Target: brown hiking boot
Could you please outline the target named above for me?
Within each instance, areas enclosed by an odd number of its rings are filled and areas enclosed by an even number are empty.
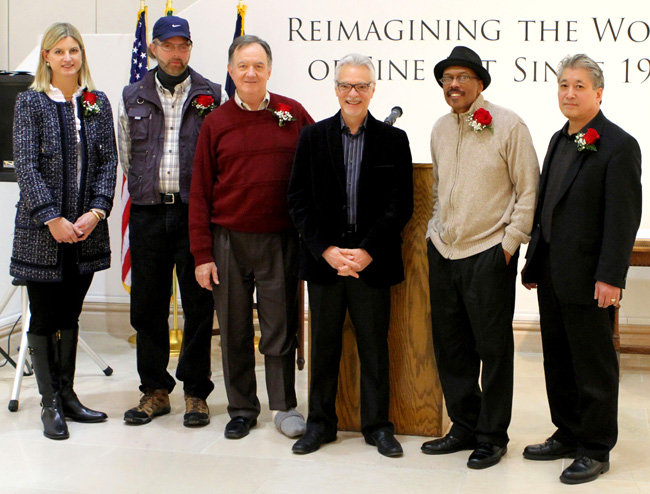
[[[205,399],[195,397],[185,393],[184,397],[186,406],[186,411],[184,416],[183,425],[188,427],[199,426],[204,426],[210,424],[209,413],[209,409]]]
[[[170,413],[170,406],[169,395],[167,389],[146,389],[140,399],[139,405],[126,411],[124,415],[124,420],[128,423],[136,425],[141,425],[149,423],[155,417]]]

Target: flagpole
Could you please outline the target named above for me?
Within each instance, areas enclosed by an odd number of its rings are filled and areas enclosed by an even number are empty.
[[[170,356],[173,357],[179,356],[182,347],[183,333],[179,328],[178,323],[178,315],[179,309],[178,305],[177,284],[177,270],[175,265],[174,268],[172,278],[172,303],[173,325],[169,332],[170,348]],[[173,0],[167,0],[164,11],[164,15],[169,16],[174,15],[176,11],[173,7]]]
[[[245,16],[247,8],[248,7],[244,4],[244,0],[239,0],[238,6],[237,9],[238,13],[241,18],[241,34],[242,36],[245,32]]]

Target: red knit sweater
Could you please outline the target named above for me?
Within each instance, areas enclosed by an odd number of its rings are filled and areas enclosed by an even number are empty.
[[[275,109],[279,103],[291,106],[291,115],[297,120],[279,126],[277,117],[270,111],[247,111],[240,108],[233,98],[217,108],[206,117],[200,132],[195,155],[189,207],[189,223],[190,245],[197,266],[213,261],[211,223],[234,231],[261,233],[281,232],[293,227],[288,211],[287,189],[296,146],[301,128],[312,123],[313,119],[297,101],[272,93],[268,109]]]

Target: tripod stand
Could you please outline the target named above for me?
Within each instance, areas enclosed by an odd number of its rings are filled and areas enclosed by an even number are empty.
[[[14,280],[10,287],[4,295],[2,300],[0,303],[0,313],[2,313],[6,307],[13,296],[17,288],[17,280]],[[0,353],[6,360],[10,364],[15,368],[17,368],[17,364],[11,357],[4,349],[0,347]],[[24,368],[25,366],[25,371],[24,375],[28,376],[33,374],[31,367],[28,362],[25,361]],[[24,317],[25,312],[23,309],[23,315],[19,319]]]
[[[2,313],[18,287],[21,286],[21,294],[22,328],[18,359],[16,363],[3,351],[1,352],[16,369],[11,397],[9,402],[8,409],[13,412],[18,411],[19,401],[18,399],[23,376],[28,376],[33,374],[31,367],[26,361],[27,349],[28,349],[27,336],[30,318],[29,301],[26,284],[24,280],[14,279],[11,286],[6,292],[0,305],[0,313]],[[110,376],[114,370],[85,342],[81,336],[78,336],[78,344],[85,350],[106,376]],[[23,374],[23,368],[27,371]]]

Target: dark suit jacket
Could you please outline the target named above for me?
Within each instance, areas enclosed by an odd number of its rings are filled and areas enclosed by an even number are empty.
[[[541,255],[537,247],[542,243],[540,224],[541,212],[545,201],[553,201],[553,206],[549,258],[555,291],[562,302],[581,304],[593,303],[595,282],[600,281],[624,289],[632,249],[641,218],[641,153],[637,141],[599,112],[590,125],[601,137],[596,143],[597,151],[583,150],[566,174],[562,187],[557,197],[547,197],[546,190],[550,162],[562,132],[557,132],[551,139],[543,167],[540,183],[540,194],[535,216],[535,225],[527,252],[523,281],[533,283],[539,280]]]
[[[355,245],[347,245],[365,249],[374,260],[359,274],[369,285],[378,287],[396,284],[404,279],[401,251],[401,232],[411,216],[413,208],[412,160],[407,136],[403,131],[378,121],[369,114],[358,185],[357,231]],[[322,253],[332,245],[342,247],[342,239],[347,227],[347,202],[344,160],[339,112],[332,117],[302,129],[298,144],[288,191],[290,213],[301,237],[299,260],[299,278],[320,283],[334,282],[337,278],[336,271],[322,258]]]

